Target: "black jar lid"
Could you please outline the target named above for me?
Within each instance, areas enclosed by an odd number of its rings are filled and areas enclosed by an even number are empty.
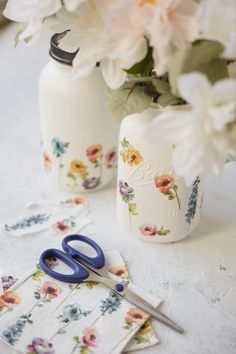
[[[71,52],[67,52],[61,49],[59,46],[60,40],[70,31],[65,31],[63,32],[54,34],[51,38],[50,45],[50,49],[49,53],[52,58],[61,63],[64,64],[72,66],[72,64],[73,60],[78,52],[78,50],[72,53]]]

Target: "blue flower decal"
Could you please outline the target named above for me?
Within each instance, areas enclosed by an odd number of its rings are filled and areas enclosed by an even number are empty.
[[[39,214],[31,215],[30,217],[22,219],[22,220],[10,226],[6,224],[5,227],[5,229],[6,231],[19,230],[25,229],[31,227],[35,225],[41,225],[46,222],[50,219],[51,215],[48,215],[44,213],[43,214]]]
[[[89,311],[82,311],[82,310],[79,304],[71,304],[66,306],[65,306],[63,310],[63,318],[64,318],[63,322],[76,321],[83,317],[84,315],[85,317],[91,312]]]
[[[58,158],[62,156],[66,151],[69,146],[69,142],[62,142],[58,137],[54,137],[56,138],[52,139],[52,142],[51,142],[53,150],[53,154]]]
[[[117,294],[116,293],[111,291],[106,299],[107,300],[102,300],[102,305],[101,303],[100,309],[102,313],[102,315],[104,315],[108,312],[110,314],[114,312],[115,311],[117,311],[120,306],[122,302],[122,297]]]
[[[198,187],[199,182],[200,184],[200,179],[201,178],[197,177],[193,184],[192,189],[191,195],[190,195],[188,203],[188,209],[186,215],[185,213],[185,218],[186,222],[190,225],[195,216],[197,204],[198,194],[199,190]]]
[[[32,321],[30,319],[31,314],[28,315],[24,315],[20,316],[20,317],[15,324],[8,327],[2,334],[2,336],[9,344],[14,345],[19,339],[23,332],[26,323],[28,323],[32,324]]]

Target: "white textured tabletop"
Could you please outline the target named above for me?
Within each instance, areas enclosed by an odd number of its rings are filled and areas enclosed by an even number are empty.
[[[180,335],[153,321],[161,342],[157,346],[139,353],[192,354],[236,354],[236,163],[229,163],[225,168],[224,178],[220,180],[212,179],[207,180],[203,211],[199,227],[190,237],[179,243],[166,245],[147,244],[134,239],[121,230],[116,220],[115,211],[115,188],[110,188],[87,196],[91,209],[91,216],[95,232],[94,237],[105,249],[119,249],[127,262],[134,282],[164,299],[163,311],[186,329],[186,335]],[[49,33],[44,33],[38,42],[31,47],[23,45],[14,50],[13,40],[16,30],[16,25],[10,25],[0,31],[0,71],[1,75],[0,86],[0,224],[20,214],[22,206],[29,201],[36,201],[57,195],[47,181],[41,168],[38,110],[37,99],[37,83],[39,72],[48,59],[48,49]],[[49,246],[58,246],[61,240],[40,236],[17,239],[0,233],[0,268],[10,266],[36,262],[41,251]],[[0,343],[0,354],[9,354],[15,352]],[[61,191],[61,196],[67,195]]]

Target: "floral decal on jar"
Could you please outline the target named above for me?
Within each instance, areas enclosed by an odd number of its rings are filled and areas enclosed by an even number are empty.
[[[177,191],[178,189],[178,187],[176,183],[175,184],[175,180],[172,175],[166,174],[164,175],[160,175],[155,177],[155,185],[156,187],[160,192],[168,197],[168,200],[174,200],[174,198],[177,202],[179,210],[181,209],[181,202]]]
[[[121,148],[120,155],[124,163],[126,163],[130,166],[136,166],[140,164],[143,160],[143,158],[140,152],[133,147],[125,137],[121,142]]]
[[[105,155],[105,164],[107,168],[114,168],[116,167],[117,155],[116,148],[114,147],[110,149],[109,149],[107,153]]]
[[[51,142],[53,150],[53,155],[58,159],[59,163],[59,185],[61,181],[61,170],[64,166],[63,162],[62,157],[66,152],[69,146],[69,142],[65,142],[61,141],[58,137],[55,137]]]
[[[101,184],[101,180],[100,177],[90,177],[92,178],[88,178],[83,181],[82,186],[85,188],[83,189],[89,190],[94,189],[100,185]]]
[[[73,337],[74,341],[75,341],[75,345],[72,350],[71,353],[71,354],[75,353],[77,349],[80,349],[80,353],[83,354],[91,354],[93,353],[92,348],[93,348],[97,347],[100,341],[100,337],[97,330],[95,328],[89,327],[91,328],[85,328],[82,333],[82,337],[81,338],[78,336]]]
[[[138,308],[130,308],[125,317],[125,324],[123,328],[129,330],[132,328],[133,324],[137,324],[138,325],[142,324],[148,319],[149,315],[140,309]]]
[[[88,160],[86,164],[84,161],[75,159],[76,160],[71,161],[70,168],[69,172],[67,173],[67,177],[73,181],[73,185],[69,186],[73,189],[79,187],[78,180],[82,181],[82,187],[86,190],[91,190],[96,188],[101,185],[102,181],[103,166],[110,169],[116,167],[116,148],[111,148],[104,156],[103,152],[103,148],[101,144],[91,144],[86,150],[86,156]],[[88,170],[89,168],[89,163],[94,169],[98,170],[97,176],[91,176]]]
[[[45,151],[43,153],[43,165],[46,172],[50,171],[52,166],[52,159],[50,155]]]
[[[169,229],[164,229],[164,228],[162,225],[160,229],[157,229],[156,225],[148,224],[144,224],[139,227],[139,230],[142,236],[157,236],[155,235],[163,236],[167,235],[171,232],[170,231]]]
[[[130,216],[134,216],[138,215],[136,203],[132,202],[132,201],[135,197],[134,193],[134,189],[128,185],[128,183],[124,181],[119,181],[119,192],[122,198],[122,201],[126,203],[128,206],[129,217]]]
[[[195,216],[197,204],[199,189],[200,178],[198,177],[197,177],[192,186],[192,189],[190,197],[189,196],[188,206],[187,213],[186,211],[185,218],[186,222],[190,225]]]
[[[54,349],[53,350],[53,345],[48,340],[44,338],[37,337],[33,339],[32,343],[27,346],[27,353],[25,354],[54,354],[56,353]]]

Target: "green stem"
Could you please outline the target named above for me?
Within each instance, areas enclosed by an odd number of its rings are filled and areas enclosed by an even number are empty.
[[[63,326],[58,329],[50,338],[49,341],[53,341],[51,340],[57,335],[59,331],[67,327],[70,323],[70,321],[68,322]]]
[[[79,348],[79,344],[76,344],[73,348],[70,354],[74,354],[77,349]]]
[[[59,303],[59,305],[52,311],[54,312],[68,299],[71,294],[80,284],[76,284],[70,291],[67,295],[63,300],[63,301]]]
[[[102,179],[101,176],[102,178],[102,166],[103,168],[102,164],[102,160],[103,156],[101,154],[100,159],[99,171],[100,183]]]
[[[173,188],[175,196],[176,197],[179,209],[180,211],[181,209],[181,202],[177,192],[176,188]]]
[[[46,298],[47,295],[45,295],[37,301],[26,314],[26,316],[27,316],[32,313],[32,312],[37,305]]]
[[[59,168],[58,175],[59,173],[58,178],[59,187],[61,184],[61,170],[62,160],[62,156],[60,156],[59,159]]]

